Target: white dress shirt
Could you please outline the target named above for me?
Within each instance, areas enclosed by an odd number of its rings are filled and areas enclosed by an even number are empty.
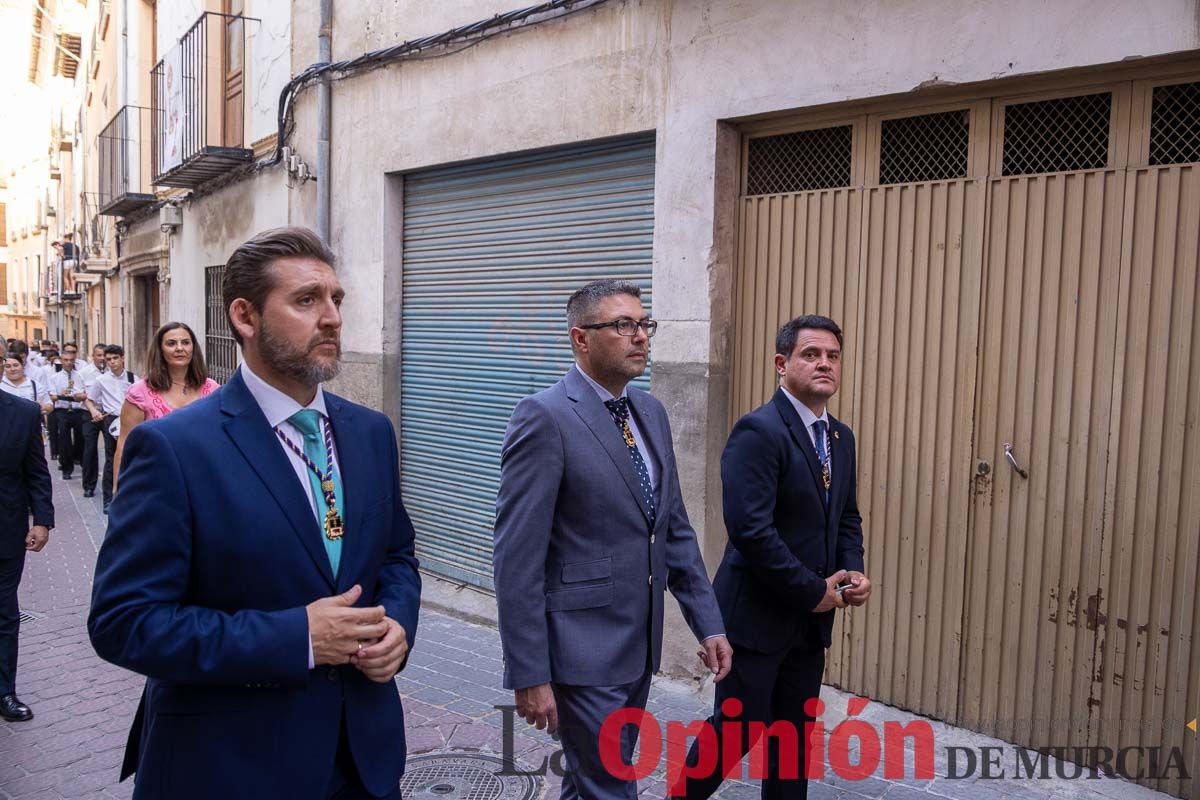
[[[24,380],[20,385],[13,384],[6,375],[0,379],[0,390],[37,403],[43,405],[49,402],[49,389],[43,381],[31,379],[27,374]]]
[[[76,369],[70,372],[64,369],[53,373],[49,381],[49,390],[51,394],[63,396],[68,394],[68,386],[71,385],[69,394],[73,395],[84,392],[85,388],[80,371]],[[83,409],[83,401],[61,399],[54,402],[55,408],[66,409]]]
[[[107,368],[97,368],[90,361],[78,369],[79,374],[84,384],[85,391],[90,390],[100,375],[107,373]]]
[[[631,413],[629,417],[629,423],[636,445],[644,460],[655,497],[657,498],[659,487],[657,466],[653,457],[650,457],[650,451],[636,423],[635,414]],[[576,363],[575,368],[580,374],[594,389],[602,401],[617,399],[612,393],[596,381]],[[620,397],[627,397],[627,389],[623,389]]]
[[[107,370],[98,375],[89,386],[87,390],[88,397],[102,414],[107,414],[119,415],[130,385],[137,380],[137,376],[128,370],[115,374]]]
[[[781,386],[781,389],[798,413],[805,427],[815,451],[819,453],[814,426],[816,422],[821,421],[825,423],[825,450],[831,477],[833,467],[830,443],[831,427],[828,415],[827,408],[823,408],[820,416],[815,415],[810,409],[796,398],[785,388]]]

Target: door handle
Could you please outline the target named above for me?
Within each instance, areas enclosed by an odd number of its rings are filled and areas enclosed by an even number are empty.
[[[1013,444],[1006,441],[1003,445],[1004,453],[1012,468],[1024,479],[1030,478],[1028,472],[1020,467],[1013,453]]]

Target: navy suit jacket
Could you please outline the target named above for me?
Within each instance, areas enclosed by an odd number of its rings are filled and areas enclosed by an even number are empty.
[[[512,414],[503,445],[494,539],[494,573],[507,688],[521,689],[549,682],[578,686],[607,686],[627,684],[658,668],[661,656],[664,589],[669,587],[697,639],[722,633],[720,615],[681,495],[668,417],[660,401],[644,391],[628,389],[628,401],[640,431],[658,466],[659,491],[654,529],[635,469],[621,432],[595,390],[575,368],[556,384],[521,401]]]
[[[352,666],[308,668],[307,603],[362,585],[361,607],[379,604],[405,629],[410,644],[415,638],[420,589],[412,525],[401,503],[396,438],[388,418],[326,392],[326,404],[338,451],[346,502],[345,535],[339,574],[334,579],[313,510],[277,437],[238,372],[220,391],[160,420],[146,422],[131,431],[125,447],[118,493],[111,506],[108,532],[98,558],[88,628],[99,656],[149,678],[131,734],[122,778],[136,769],[135,797],[207,798],[220,797],[324,798],[342,728],[365,787],[379,795],[395,787],[403,772],[406,752],[402,709],[396,683],[374,684]]]
[[[54,524],[51,483],[41,435],[41,408],[32,402],[0,390],[0,559],[17,557],[25,551],[25,540],[29,531],[31,512],[34,523],[52,528]]]
[[[863,537],[857,501],[855,440],[851,429],[830,415],[832,482],[828,507],[823,500],[824,488],[818,457],[800,416],[780,389],[769,402],[741,418],[733,429],[721,459],[724,519],[729,539],[714,585],[730,639],[736,648],[768,653],[797,645],[830,647],[834,612],[812,613],[826,592],[826,577],[841,569],[864,571]]]

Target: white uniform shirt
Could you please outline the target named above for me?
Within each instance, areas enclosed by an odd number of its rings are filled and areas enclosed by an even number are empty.
[[[65,369],[53,374],[49,382],[49,390],[51,394],[59,395],[78,394],[86,390],[80,371],[76,369],[69,373]],[[68,400],[64,398],[55,402],[55,408],[70,409],[80,409],[84,407],[82,401]]]
[[[88,397],[103,414],[119,415],[127,392],[131,384],[137,380],[137,376],[127,369],[118,375],[106,370],[97,377],[87,390]]]
[[[8,393],[37,403],[41,406],[49,401],[49,390],[44,382],[32,379],[27,375],[19,386],[12,383],[7,376],[0,378],[0,389]]]

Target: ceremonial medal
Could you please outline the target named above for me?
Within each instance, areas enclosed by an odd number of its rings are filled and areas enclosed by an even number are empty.
[[[627,421],[624,421],[622,427],[622,432],[625,444],[630,448],[634,448],[636,444],[631,428]]]
[[[831,476],[828,464],[822,464],[822,477],[825,489],[828,493],[831,487]]]
[[[332,541],[336,541],[341,539],[344,533],[343,522],[340,516],[335,509],[331,507],[327,510],[324,522],[325,534],[328,539]]]

